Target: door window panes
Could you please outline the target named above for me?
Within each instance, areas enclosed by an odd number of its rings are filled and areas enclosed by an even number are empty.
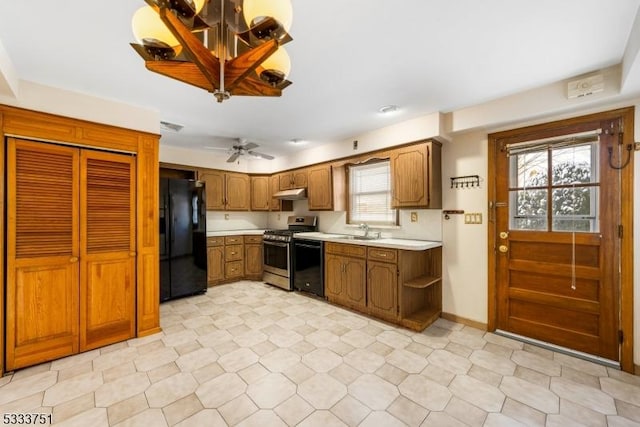
[[[599,232],[599,219],[598,215],[599,199],[598,141],[571,145],[564,145],[556,147],[549,145],[542,149],[510,154],[510,192],[509,208],[511,229],[518,230],[572,232]]]
[[[538,230],[543,231],[547,230],[548,210],[548,193],[547,189],[537,189],[533,190],[516,190],[510,192],[510,209],[515,208],[511,215],[511,229],[522,230]]]

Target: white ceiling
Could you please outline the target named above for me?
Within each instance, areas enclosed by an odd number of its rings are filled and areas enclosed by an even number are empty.
[[[72,0],[54,1],[46,0],[0,1],[0,39],[21,79],[159,110],[161,119],[186,126],[180,133],[163,132],[161,143],[195,148],[232,145],[227,138],[244,138],[262,144],[259,150],[280,156],[302,148],[345,139],[391,124],[435,112],[448,112],[621,63],[640,0],[293,0],[294,20],[290,32],[295,40],[286,46],[292,60],[291,85],[280,98],[234,97],[219,105],[208,92],[146,71],[142,60],[129,45],[133,40],[130,24],[132,13],[144,4],[144,0],[118,0],[100,1]],[[393,116],[383,117],[376,111],[385,104],[397,104],[402,110]],[[305,146],[288,143],[295,138],[310,141]]]

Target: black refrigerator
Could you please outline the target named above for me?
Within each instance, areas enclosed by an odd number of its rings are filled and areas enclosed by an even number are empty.
[[[203,182],[185,179],[161,178],[160,183],[160,298],[161,302],[181,297],[205,292],[207,288],[206,224],[206,206],[204,198],[205,191]]]

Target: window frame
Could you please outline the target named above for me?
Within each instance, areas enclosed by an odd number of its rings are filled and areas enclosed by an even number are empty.
[[[377,222],[365,221],[364,223],[373,227],[395,227],[399,226],[399,208],[392,208],[393,185],[392,181],[391,164],[391,160],[388,156],[384,158],[374,158],[359,162],[347,163],[345,165],[346,197],[346,225],[357,225],[363,223],[363,221],[352,222],[352,205],[351,170],[353,167],[366,166],[384,162],[389,164],[389,186],[388,190],[389,196],[389,210],[393,211],[394,215],[394,218],[392,222]]]

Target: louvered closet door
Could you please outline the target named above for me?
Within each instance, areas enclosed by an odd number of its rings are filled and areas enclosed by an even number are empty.
[[[8,142],[7,169],[8,219],[7,228],[6,335],[6,367],[8,371],[72,354],[78,352],[79,244],[78,231],[79,149],[19,140],[10,138]]]
[[[80,239],[80,284],[80,350],[84,351],[133,337],[135,332],[135,160],[132,156],[86,150],[81,152],[81,186],[80,209],[81,226]]]

